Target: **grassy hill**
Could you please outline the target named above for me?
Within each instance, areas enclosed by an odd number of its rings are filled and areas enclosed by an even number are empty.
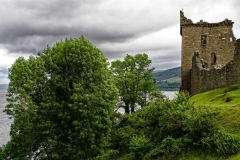
[[[217,107],[226,106],[231,106],[240,104],[240,84],[236,84],[225,88],[220,88],[216,89],[206,92],[195,95],[192,97],[191,98],[191,102],[192,102],[197,106],[204,105],[219,106]]]
[[[157,71],[153,72],[153,77],[157,79],[157,88],[162,91],[178,91],[180,89],[181,83],[181,67],[177,67],[172,69]]]
[[[224,129],[230,133],[235,135],[240,136],[240,88],[240,84],[236,84],[224,88],[220,88],[216,89],[206,92],[195,95],[190,98],[190,102],[194,103],[194,106],[200,106],[198,107],[205,106],[209,106],[210,111],[211,110],[217,110],[220,112],[219,113],[216,117],[218,124]],[[230,160],[239,160],[240,158],[240,152],[236,155],[229,158],[227,159]]]

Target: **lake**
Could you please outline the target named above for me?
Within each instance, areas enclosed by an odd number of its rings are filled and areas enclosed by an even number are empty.
[[[7,142],[10,138],[9,133],[10,131],[10,127],[13,120],[9,119],[9,117],[4,111],[3,113],[4,108],[7,103],[6,99],[6,95],[7,91],[5,90],[0,90],[0,146],[2,146],[2,145],[7,143]]]
[[[171,101],[176,95],[176,91],[162,91],[163,95],[164,93]]]
[[[7,142],[10,138],[9,134],[10,130],[11,123],[14,121],[8,118],[10,117],[4,112],[3,113],[4,108],[7,103],[6,99],[6,95],[7,91],[5,90],[0,90],[0,146],[1,146],[7,143]],[[175,95],[175,92],[173,91],[162,91],[169,99],[173,99]]]

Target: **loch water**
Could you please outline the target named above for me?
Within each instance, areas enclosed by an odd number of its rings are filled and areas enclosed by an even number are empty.
[[[0,90],[0,146],[1,146],[7,143],[7,142],[10,138],[9,134],[10,130],[10,127],[13,120],[8,118],[10,117],[4,112],[3,111],[5,107],[5,106],[7,103],[6,99],[6,95],[7,91],[5,90]]]

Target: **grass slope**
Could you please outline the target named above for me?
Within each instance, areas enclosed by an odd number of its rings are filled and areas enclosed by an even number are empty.
[[[190,102],[194,103],[194,106],[208,106],[213,110],[219,110],[219,113],[216,118],[220,126],[224,129],[233,134],[240,135],[240,84],[234,84],[236,85],[232,85],[225,88],[220,88],[216,89],[206,92],[195,95],[190,98]],[[240,158],[240,153],[236,155],[229,158],[227,159],[230,160],[239,160]]]
[[[195,95],[190,98],[190,102],[195,104],[193,105],[196,106],[208,106],[212,109],[214,110],[215,109],[219,110],[220,114],[216,117],[220,125],[231,133],[238,134],[240,135],[240,88],[240,84],[236,84],[225,88],[220,88],[206,92]]]
[[[194,103],[195,106],[208,105],[221,107],[222,106],[232,106],[240,104],[240,84],[236,84],[225,88],[220,88],[216,89],[206,92],[195,95],[192,98],[191,96],[190,102]]]

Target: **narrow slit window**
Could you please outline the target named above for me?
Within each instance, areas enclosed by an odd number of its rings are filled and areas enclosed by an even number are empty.
[[[212,53],[211,57],[211,61],[212,65],[215,65],[217,61],[217,58],[215,53]]]

